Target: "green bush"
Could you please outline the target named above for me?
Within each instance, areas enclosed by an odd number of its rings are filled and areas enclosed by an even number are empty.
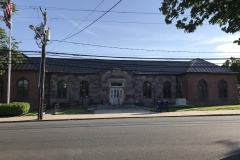
[[[12,116],[16,116],[25,115],[27,112],[28,114],[28,112],[30,108],[30,104],[25,102],[11,102],[13,103],[5,104],[7,103],[1,104],[0,105],[0,115],[1,117]]]

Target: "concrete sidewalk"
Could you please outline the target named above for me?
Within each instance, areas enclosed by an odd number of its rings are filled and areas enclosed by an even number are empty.
[[[109,113],[104,112],[92,114],[86,114],[66,115],[59,115],[45,114],[43,117],[43,121],[48,121],[69,120],[79,120],[98,119],[102,119],[123,118],[144,118],[165,117],[177,117],[198,116],[223,116],[240,115],[240,110],[219,110],[217,111],[196,111],[176,112],[171,112],[157,113],[148,111],[142,112],[121,112],[123,113],[115,112],[117,113],[111,112],[107,112]],[[0,118],[0,123],[11,122],[25,122],[30,121],[28,122],[34,121],[38,121],[36,116],[20,116],[18,117],[12,117]]]

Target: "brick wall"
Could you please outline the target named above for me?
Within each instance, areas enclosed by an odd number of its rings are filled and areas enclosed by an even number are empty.
[[[39,103],[38,83],[38,78],[39,72],[37,71],[12,71],[11,82],[11,88],[10,93],[11,95],[10,102],[18,102],[20,101],[25,102],[29,102],[31,106],[31,108],[37,108]],[[28,98],[22,98],[24,99],[17,98],[17,81],[22,78],[26,78],[27,79],[29,83],[28,94]],[[5,103],[7,102],[7,81],[8,83],[7,75],[8,77],[7,73],[2,74],[0,77],[3,81],[4,84],[3,89],[3,97],[4,98],[0,99],[0,102]]]
[[[238,77],[234,74],[201,74],[197,73],[199,74],[187,74],[183,75],[182,80],[184,90],[183,95],[184,99],[186,97],[189,102],[189,104],[203,105],[207,105],[232,104],[237,104],[238,102],[237,78]],[[204,100],[199,100],[198,95],[198,90],[197,86],[199,81],[203,79],[207,82],[208,90],[208,98]],[[221,79],[227,82],[228,88],[228,97],[226,98],[219,98],[218,83]]]

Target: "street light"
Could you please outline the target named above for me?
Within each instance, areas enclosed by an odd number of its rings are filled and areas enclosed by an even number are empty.
[[[36,27],[32,25],[29,25],[29,27],[31,30],[36,31]]]
[[[42,43],[41,43],[46,45],[46,43],[45,40],[41,38],[41,35],[35,26],[32,25],[29,25],[29,27],[31,30],[35,31],[36,34],[37,34],[37,36],[39,37]],[[44,33],[44,34],[46,34]],[[43,38],[45,38],[43,37]],[[45,35],[44,35],[45,36]]]

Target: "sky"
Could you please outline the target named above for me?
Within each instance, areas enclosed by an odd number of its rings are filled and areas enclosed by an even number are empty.
[[[222,31],[218,25],[209,25],[207,21],[193,33],[184,33],[184,31],[176,28],[174,24],[168,25],[165,24],[164,17],[159,10],[162,0],[123,0],[109,12],[101,12],[108,10],[120,1],[118,0],[72,0],[68,1],[64,0],[12,0],[17,6],[17,11],[13,16],[12,36],[18,41],[20,41],[19,50],[26,51],[41,51],[34,39],[34,32],[29,29],[29,25],[39,26],[43,21],[43,17],[39,7],[46,11],[48,20],[46,26],[50,28],[51,34],[51,40],[47,44],[47,52],[65,53],[67,55],[71,54],[88,55],[91,57],[98,56],[123,57],[131,57],[169,59],[173,58],[186,59],[200,58],[209,59],[227,58],[234,57],[239,58],[240,48],[237,44],[233,44],[233,41],[240,38],[240,34],[228,34]],[[5,28],[8,34],[9,31],[4,22],[0,22],[0,27]],[[60,43],[56,40],[65,40],[69,43]],[[70,38],[65,39],[71,35],[75,35]],[[219,60],[214,63],[220,63]],[[4,15],[1,12],[0,16]]]

